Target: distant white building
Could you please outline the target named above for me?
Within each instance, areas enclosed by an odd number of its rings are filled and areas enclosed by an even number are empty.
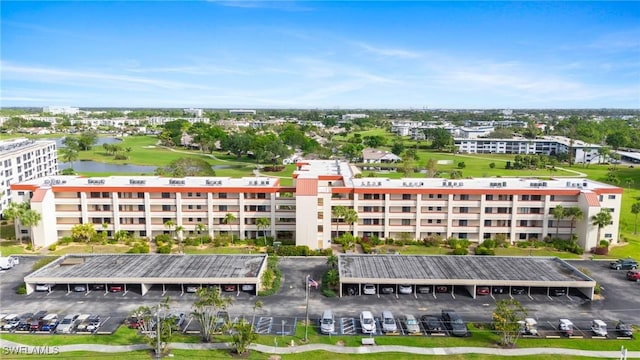
[[[229,114],[236,115],[256,115],[256,110],[238,109],[231,109],[230,111],[229,109]]]
[[[371,148],[367,148],[362,151],[362,157],[364,163],[390,163],[401,162],[402,160],[400,157],[390,152]]]
[[[0,215],[12,199],[11,184],[48,176],[55,175],[58,173],[57,151],[55,141],[49,140],[39,140],[37,141],[24,138],[15,138],[17,139],[5,140],[0,141]]]
[[[344,121],[367,118],[370,116],[366,114],[357,113],[359,114],[344,114],[341,119]]]
[[[202,117],[203,115],[203,109],[189,108],[183,110],[185,114],[189,114],[193,115],[198,118]]]
[[[80,112],[79,108],[70,107],[66,106],[46,106],[48,107],[43,107],[43,112],[48,113],[50,113],[56,115],[75,115],[79,113]]]

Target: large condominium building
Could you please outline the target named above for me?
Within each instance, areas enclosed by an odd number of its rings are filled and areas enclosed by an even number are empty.
[[[357,237],[402,238],[422,239],[430,235],[463,238],[476,242],[503,234],[512,241],[539,239],[549,236],[569,237],[574,233],[584,248],[596,246],[598,229],[589,219],[603,209],[610,209],[613,222],[601,229],[601,238],[617,242],[622,188],[576,178],[546,180],[511,178],[489,178],[454,180],[431,178],[413,179],[357,178],[357,169],[345,162],[318,160],[298,162],[293,187],[281,186],[278,178],[258,177],[254,178],[192,177],[178,179],[155,177],[110,177],[106,178],[56,177],[28,181],[12,185],[12,189],[42,215],[43,220],[34,230],[33,238],[36,246],[46,246],[69,234],[74,224],[93,223],[99,232],[102,228],[110,233],[125,230],[137,236],[150,238],[171,231],[165,225],[168,221],[184,229],[184,235],[196,234],[203,224],[211,236],[229,232],[241,238],[261,237],[263,231],[277,239],[295,239],[296,245],[306,245],[313,249],[328,248],[336,234],[351,232]],[[558,205],[581,208],[583,217],[572,222],[569,218],[555,219],[550,212]],[[354,209],[358,216],[354,224],[334,215],[337,206]],[[270,226],[263,230],[257,225],[260,218],[268,218]]]
[[[11,185],[19,182],[57,174],[58,170],[56,145],[55,141],[36,141],[23,138],[7,140],[0,141],[0,215],[12,199]]]

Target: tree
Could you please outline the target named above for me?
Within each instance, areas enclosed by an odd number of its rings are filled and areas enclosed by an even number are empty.
[[[501,345],[506,346],[514,346],[520,333],[521,325],[517,322],[523,320],[527,314],[527,310],[522,306],[520,302],[514,299],[508,299],[506,300],[501,300],[496,303],[496,308],[493,313],[492,318],[493,327],[500,336],[501,340]]]
[[[580,220],[584,218],[584,214],[580,208],[576,207],[571,207],[566,209],[567,212],[565,214],[566,217],[570,218],[571,222],[570,234],[570,238],[573,239],[573,231],[575,226],[575,222]]]
[[[399,156],[403,152],[405,148],[404,143],[400,141],[397,141],[393,143],[391,150],[392,153]]]
[[[252,324],[251,322],[252,326],[253,327],[255,323],[256,311],[258,309],[262,309],[263,305],[264,305],[262,301],[258,300],[254,303],[253,307]]]
[[[84,224],[78,224],[72,227],[71,231],[72,237],[76,241],[89,242],[97,233],[97,232],[92,223],[88,223]]]
[[[635,202],[637,203],[632,204],[631,211],[631,213],[635,215],[634,236],[635,235],[637,234],[637,232],[638,214],[640,214],[640,202]]]
[[[65,147],[60,149],[60,155],[63,161],[64,162],[71,163],[71,168],[73,168],[73,162],[79,158],[79,154],[77,149],[70,147]]]
[[[610,224],[612,220],[612,216],[609,209],[605,208],[603,208],[600,212],[595,215],[591,217],[591,220],[593,225],[598,227],[597,237],[597,241],[600,241],[601,229],[606,226]]]
[[[169,296],[164,301],[152,307],[145,306],[141,306],[131,312],[130,316],[136,319],[138,324],[138,332],[143,335],[146,343],[157,350],[160,354],[164,354],[168,350],[168,346],[175,334],[179,329],[177,326],[175,317],[169,314]]]
[[[343,205],[339,205],[332,208],[332,214],[336,219],[336,237],[338,237],[339,231],[338,224],[339,226],[339,219],[345,218],[344,217],[346,213],[346,209]]]
[[[3,217],[9,220],[17,222],[20,225],[29,228],[29,232],[32,242],[33,238],[31,236],[32,232],[32,228],[38,225],[42,219],[41,214],[34,210],[30,209],[29,204],[25,202],[21,203],[11,202],[8,206],[3,212]],[[20,240],[22,244],[22,237]]]
[[[182,242],[183,238],[183,234],[184,228],[183,226],[178,225],[176,226],[175,227],[175,233],[176,233],[179,244],[179,248],[181,252],[183,251]]]
[[[263,231],[264,244],[266,247],[266,232],[265,230],[270,227],[270,219],[266,217],[261,217],[256,220],[256,225],[258,229]]]
[[[565,217],[565,209],[561,206],[563,205],[557,205],[556,207],[552,209],[552,215],[553,217],[556,221],[556,238],[558,238],[560,221]]]
[[[198,223],[195,228],[199,238],[200,238],[200,246],[204,245],[203,244],[203,239],[202,232],[206,231],[207,230],[207,226],[206,225],[202,223]]]
[[[204,342],[211,342],[214,334],[220,330],[220,324],[218,318],[218,311],[225,310],[233,303],[233,298],[222,296],[219,287],[208,287],[206,288],[201,288],[196,292],[197,298],[193,305],[193,317],[200,323],[201,329],[201,335]],[[224,324],[225,328],[229,324]]]
[[[183,157],[173,161],[164,167],[158,167],[156,170],[156,174],[162,176],[174,177],[197,176],[215,176],[215,172],[209,163],[204,159],[189,157]]]
[[[171,240],[173,240],[175,238],[174,231],[176,224],[173,220],[168,220],[163,223],[164,227],[168,229],[170,231],[171,235]]]
[[[431,140],[431,148],[439,150],[447,150],[451,149],[454,144],[453,136],[451,134],[448,130],[441,128],[435,128],[431,129],[425,129],[424,132],[426,137]]]
[[[78,146],[80,150],[85,151],[90,150],[97,141],[98,138],[96,133],[92,131],[85,131],[78,136],[77,140]]]
[[[602,160],[606,161],[610,153],[610,149],[607,147],[603,147],[605,146],[598,148],[598,154],[599,164],[600,164],[604,161]]]
[[[435,159],[431,158],[429,158],[426,168],[427,172],[427,177],[432,178],[436,176],[437,172],[437,163]]]
[[[327,286],[332,287],[334,287],[338,285],[340,280],[339,273],[337,269],[333,268],[326,273],[325,278],[326,283],[327,281]]]
[[[234,237],[232,233],[232,224],[237,218],[233,214],[229,212],[228,214],[227,212],[223,220],[225,224],[229,225],[229,233],[231,237],[232,242],[234,241]]]
[[[338,260],[339,260],[337,256],[333,254],[332,254],[327,257],[327,265],[332,269],[337,268],[338,264]]]
[[[350,225],[350,232],[353,233],[353,224],[357,222],[358,220],[358,216],[357,212],[354,209],[350,208],[348,209],[347,209],[344,215],[344,222]]]
[[[253,331],[252,324],[248,323],[243,317],[239,322],[234,323],[232,327],[234,331],[232,338],[232,346],[235,352],[240,355],[245,354],[248,350],[248,346],[258,338],[258,334]]]

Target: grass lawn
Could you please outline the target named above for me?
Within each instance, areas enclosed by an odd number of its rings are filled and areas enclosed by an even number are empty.
[[[247,247],[233,246],[219,247],[207,246],[200,248],[197,246],[185,246],[184,250],[186,254],[242,254],[257,253],[256,249],[252,251]]]
[[[135,329],[131,329],[125,326],[120,326],[113,335],[88,335],[84,336],[74,335],[63,335],[59,334],[51,335],[36,335],[14,334],[1,334],[0,338],[16,342],[27,345],[42,346],[53,346],[92,343],[90,344],[119,345],[127,345],[144,343],[144,339],[139,335]]]
[[[510,247],[508,248],[496,248],[495,251],[496,255],[501,256],[550,256],[557,257],[565,259],[580,259],[582,256],[573,253],[565,252],[558,251],[551,248],[526,248]]]
[[[17,254],[34,254],[35,252],[30,251],[26,250],[26,241],[24,244],[20,244],[20,242],[16,240],[6,240],[2,239],[4,240],[0,240],[0,253],[4,256],[12,255]]]
[[[4,225],[0,225],[0,239],[15,239],[15,227],[13,223],[11,222],[6,222],[8,223]]]

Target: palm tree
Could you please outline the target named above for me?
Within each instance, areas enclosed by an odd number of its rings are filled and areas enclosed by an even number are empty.
[[[61,157],[62,158],[64,162],[71,163],[71,168],[73,168],[73,162],[79,158],[79,155],[78,150],[72,147],[66,147],[60,149]]]
[[[232,228],[231,224],[237,219],[232,213],[228,212],[225,216],[223,220],[225,224],[229,225],[229,231],[231,238],[232,242],[234,242],[234,238],[232,232]]]
[[[580,220],[584,218],[584,214],[580,208],[576,207],[571,207],[567,209],[566,208],[567,212],[566,211],[565,216],[570,218],[571,222],[571,224],[570,239],[573,240],[573,232],[575,224],[575,222]]]
[[[41,214],[34,210],[30,208],[28,202],[21,203],[11,202],[8,207],[4,210],[3,215],[6,219],[18,222],[22,226],[27,227],[31,230],[29,232],[31,241],[33,246],[32,228],[38,225],[42,218]],[[20,240],[22,244],[22,237]]]
[[[174,229],[176,224],[175,223],[173,220],[168,220],[164,223],[164,227],[168,229],[170,231],[171,235],[171,240],[175,239],[174,238]]]
[[[202,232],[206,231],[207,229],[206,225],[201,223],[197,223],[195,228],[198,235],[200,239],[200,246],[204,245],[203,244],[203,241]]]
[[[358,215],[357,213],[354,209],[351,208],[347,209],[344,215],[344,222],[350,225],[350,232],[353,233],[353,226],[358,220]]]
[[[266,217],[261,217],[256,220],[256,225],[259,231],[261,228],[263,232],[264,244],[266,247],[266,233],[265,229],[269,228],[270,226],[270,219]]]
[[[182,242],[184,227],[179,225],[177,226],[175,226],[175,233],[176,233],[179,244],[179,247],[180,251],[183,251],[182,244]]]
[[[338,270],[334,268],[335,269],[330,269],[326,274],[324,279],[327,283],[328,288],[329,287],[334,287],[339,284],[340,279]]]
[[[335,255],[332,254],[327,257],[327,265],[331,268],[333,269],[337,267],[338,265],[338,257]]]
[[[637,203],[632,204],[631,211],[635,216],[635,222],[634,231],[634,235],[638,234],[637,233],[637,226],[638,214],[640,214],[640,202],[635,202]]]
[[[332,208],[332,214],[336,219],[336,238],[338,237],[339,233],[339,229],[338,227],[339,223],[339,219],[344,218],[344,217],[346,213],[346,208],[343,206],[339,205]]]
[[[603,208],[599,213],[591,217],[592,224],[598,227],[597,240],[598,241],[600,241],[601,229],[606,226],[610,224],[612,220],[612,216],[609,209],[605,208]]]
[[[262,309],[263,305],[263,302],[259,300],[258,300],[254,303],[253,308],[253,309],[252,326],[253,327],[255,323],[256,310],[258,309]]]
[[[552,209],[552,215],[556,221],[556,238],[558,238],[559,228],[560,221],[565,217],[565,209],[561,206],[563,205],[557,205],[556,207]]]

